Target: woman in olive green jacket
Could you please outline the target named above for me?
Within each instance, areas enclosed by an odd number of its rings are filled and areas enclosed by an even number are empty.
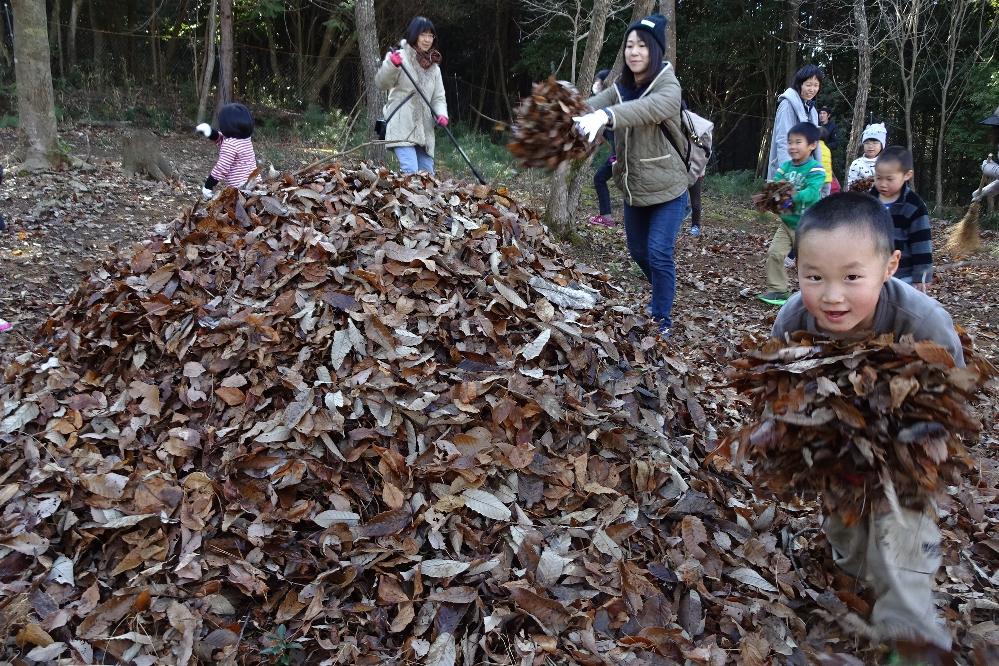
[[[679,147],[685,144],[680,122],[681,88],[671,65],[663,61],[667,22],[662,15],[652,15],[634,23],[627,31],[624,49],[625,70],[617,83],[587,101],[594,112],[575,118],[581,130],[592,142],[604,127],[615,130],[615,151],[618,158],[613,170],[615,182],[624,194],[624,222],[629,252],[652,285],[652,292],[649,310],[666,336],[672,324],[671,315],[676,283],[674,244],[686,211],[688,178],[684,160],[664,133],[669,131]]]

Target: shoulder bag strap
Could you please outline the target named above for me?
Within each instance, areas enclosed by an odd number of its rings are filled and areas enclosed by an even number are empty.
[[[415,91],[409,93],[391,113],[385,118],[386,125],[396,113],[416,94]]]

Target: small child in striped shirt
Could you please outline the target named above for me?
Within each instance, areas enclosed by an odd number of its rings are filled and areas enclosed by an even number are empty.
[[[202,194],[206,199],[212,197],[214,187],[220,182],[227,187],[242,187],[247,181],[249,176],[257,167],[255,152],[251,138],[254,127],[253,117],[248,108],[241,104],[231,103],[222,107],[218,115],[219,129],[214,129],[207,123],[198,124],[195,130],[219,145],[219,159],[202,187]]]
[[[901,146],[888,146],[878,156],[875,168],[875,186],[869,194],[876,196],[891,216],[894,227],[895,248],[901,253],[898,269],[894,276],[925,293],[932,282],[933,271],[931,226],[927,207],[920,197],[911,188],[913,173],[913,159],[911,153]]]

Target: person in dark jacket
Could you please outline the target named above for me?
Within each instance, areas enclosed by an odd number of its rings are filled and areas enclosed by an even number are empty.
[[[606,129],[603,133],[603,138],[610,148],[610,153],[606,161],[595,171],[593,179],[594,185],[598,199],[599,214],[589,218],[589,223],[611,227],[616,224],[612,216],[611,196],[607,183],[612,177],[612,169],[616,159],[614,151],[614,132]],[[596,95],[607,87],[606,77],[610,74],[610,70],[604,69],[597,72],[592,88],[592,94]]]
[[[819,109],[819,126],[827,129],[828,133],[828,138],[823,141],[831,151],[838,147],[838,125],[832,120],[831,111],[828,106],[824,106]]]

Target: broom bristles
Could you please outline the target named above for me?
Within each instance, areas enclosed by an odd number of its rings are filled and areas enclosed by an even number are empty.
[[[971,204],[962,218],[951,230],[943,246],[946,252],[955,258],[972,254],[981,248],[981,242],[979,228],[979,222],[981,206],[981,201],[976,201]]]

